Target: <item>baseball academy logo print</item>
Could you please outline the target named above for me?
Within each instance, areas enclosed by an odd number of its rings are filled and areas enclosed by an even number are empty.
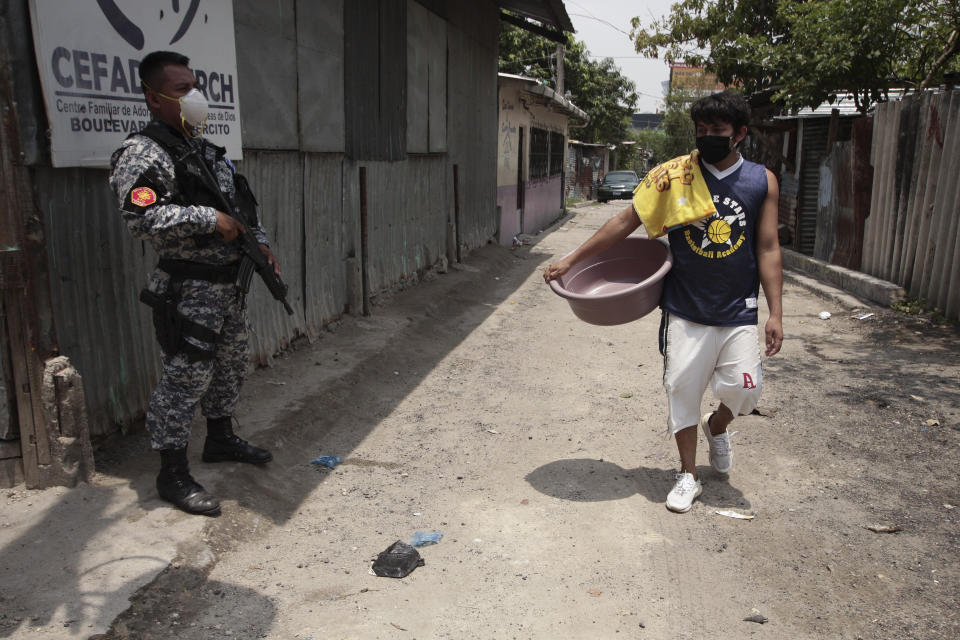
[[[692,251],[702,257],[713,259],[722,259],[738,251],[745,241],[746,215],[742,204],[730,197],[714,195],[712,199],[718,211],[711,217],[692,224],[685,228],[684,236]]]
[[[155,191],[148,187],[137,187],[131,191],[131,202],[135,205],[142,207],[146,207],[152,205],[157,201],[157,197]]]

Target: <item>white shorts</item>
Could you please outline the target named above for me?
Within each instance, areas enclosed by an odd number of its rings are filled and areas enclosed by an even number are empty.
[[[762,389],[762,374],[757,325],[735,326],[710,326],[698,324],[664,312],[660,330],[660,350],[664,358],[664,375],[663,382],[668,402],[668,429],[673,434],[685,428],[699,425],[702,396],[709,382],[716,398],[730,409],[734,416],[748,414],[756,407]]]

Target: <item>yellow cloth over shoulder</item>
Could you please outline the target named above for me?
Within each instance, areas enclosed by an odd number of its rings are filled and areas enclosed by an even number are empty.
[[[695,150],[689,154],[675,158],[650,170],[633,193],[633,205],[650,238],[660,237],[671,230],[706,218],[716,213],[711,194],[707,187],[698,160],[699,151]]]

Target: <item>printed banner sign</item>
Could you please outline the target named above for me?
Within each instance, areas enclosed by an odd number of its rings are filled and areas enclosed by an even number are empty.
[[[70,0],[31,0],[30,5],[36,55],[51,133],[52,166],[108,167],[110,156],[128,134],[142,129],[151,120],[136,73],[141,58],[154,50],[171,50],[188,56],[200,90],[208,99],[209,111],[203,135],[226,148],[229,158],[241,159],[242,148],[232,0]]]

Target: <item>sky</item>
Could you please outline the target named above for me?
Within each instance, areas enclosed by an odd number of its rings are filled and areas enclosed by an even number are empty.
[[[663,95],[662,83],[669,79],[669,68],[662,59],[646,59],[637,54],[628,35],[631,29],[630,20],[635,16],[641,17],[641,25],[648,26],[652,21],[668,14],[671,5],[676,0],[564,0],[564,5],[576,31],[574,38],[584,42],[591,56],[599,58],[611,57],[624,76],[634,81],[638,94],[638,100],[635,109],[639,112],[654,112],[661,108]]]

